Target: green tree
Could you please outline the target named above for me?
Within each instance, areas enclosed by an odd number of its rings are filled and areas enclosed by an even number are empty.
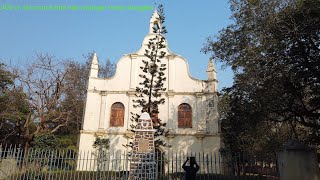
[[[45,139],[54,135],[58,143],[61,148],[76,148],[77,138],[81,125],[86,94],[87,82],[89,74],[90,65],[93,53],[87,54],[85,63],[80,63],[68,60],[56,60],[53,55],[39,53],[29,65],[18,68],[6,68],[2,63],[0,67],[0,80],[1,84],[0,95],[0,126],[1,130],[0,142],[5,143],[16,143],[25,144],[26,150],[30,145],[39,147],[38,140]],[[115,65],[108,60],[101,67],[100,77],[105,78],[112,76],[115,71]]]
[[[0,64],[0,85],[1,83],[0,92],[0,138],[0,143],[9,144],[16,144],[23,143],[21,140],[23,132],[23,126],[28,113],[28,104],[26,96],[21,87],[18,87],[14,85],[15,77],[7,68],[4,64]]]
[[[93,146],[96,150],[95,155],[97,159],[97,171],[106,170],[108,165],[107,165],[109,158],[108,160],[109,155],[108,152],[110,145],[110,140],[107,138],[101,138],[97,137],[95,141],[93,145]]]
[[[35,136],[33,141],[32,142],[32,148],[39,150],[50,150],[54,149],[61,148],[61,145],[59,140],[56,135],[50,134],[46,134],[40,135],[40,134],[36,136]]]
[[[254,104],[249,103],[242,92],[237,92],[237,90],[232,88],[225,89],[221,95],[219,103],[219,113],[221,118],[222,134],[224,146],[221,151],[228,154],[241,153],[252,156],[259,154],[260,155],[269,155],[270,153],[271,158],[278,149],[286,140],[290,138],[290,129],[287,123],[280,124],[272,121],[265,121],[263,113],[259,109],[259,107],[255,107]]]
[[[287,132],[291,138],[295,138],[313,145],[319,144],[320,110],[320,40],[320,0],[232,0],[230,2],[234,23],[221,30],[217,40],[209,37],[203,51],[211,54],[226,65],[231,66],[235,73],[235,83],[225,94],[230,98],[228,105],[229,112],[225,114],[224,129],[232,127],[234,123],[243,123],[244,127],[240,130],[233,126],[233,137],[246,139],[240,134],[246,131],[263,135],[268,135],[277,132],[276,137]],[[244,140],[251,148],[256,147],[252,141]],[[274,141],[275,136],[270,135],[269,139]],[[266,141],[259,143],[260,149]],[[266,128],[255,127],[261,125]],[[233,142],[231,138],[229,144]]]
[[[166,70],[166,64],[162,63],[162,59],[164,58],[167,53],[162,50],[166,47],[164,34],[168,33],[167,32],[165,26],[164,27],[165,18],[163,5],[159,5],[158,10],[159,17],[157,19],[157,23],[154,24],[153,31],[155,35],[150,38],[144,55],[148,58],[142,61],[144,65],[140,67],[142,73],[138,75],[142,80],[136,88],[136,95],[137,99],[133,100],[134,104],[134,108],[141,108],[143,112],[148,112],[153,121],[154,128],[158,131],[155,132],[155,146],[167,146],[166,142],[156,137],[162,136],[165,132],[164,128],[166,124],[161,121],[157,116],[158,112],[158,106],[164,103],[165,99],[161,97],[161,92],[166,90],[163,83],[166,79],[164,71]],[[132,120],[136,122],[140,116],[137,114],[133,114]],[[133,128],[136,126],[132,125],[131,127]]]
[[[13,76],[9,71],[5,69],[5,65],[2,63],[0,63],[0,90],[1,96],[5,89],[6,89],[11,85],[13,84],[13,79],[12,75]]]

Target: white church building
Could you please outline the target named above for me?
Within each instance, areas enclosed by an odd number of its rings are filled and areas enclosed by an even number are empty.
[[[207,76],[207,80],[199,80],[190,76],[188,61],[181,56],[174,53],[169,50],[167,41],[165,50],[166,54],[162,61],[168,67],[165,71],[166,80],[164,84],[166,91],[161,93],[163,98],[165,98],[165,103],[158,107],[159,112],[158,116],[162,121],[167,123],[166,128],[169,132],[162,138],[172,147],[164,147],[158,150],[166,154],[168,151],[180,153],[195,152],[203,152],[207,153],[219,150],[220,146],[220,136],[219,117],[217,109],[218,98],[217,93],[217,88],[218,82],[216,78],[216,71],[213,59],[209,60],[206,72]],[[133,133],[130,126],[132,122],[130,119],[131,113],[141,113],[141,109],[133,107],[133,99],[135,99],[135,90],[141,81],[139,75],[141,72],[140,66],[143,66],[142,60],[148,60],[144,54],[147,45],[150,38],[155,36],[152,28],[159,14],[155,11],[152,16],[150,22],[149,32],[145,37],[139,50],[134,53],[124,55],[117,63],[115,76],[108,78],[98,78],[98,74],[99,68],[97,55],[95,53],[92,61],[87,90],[87,96],[82,129],[80,133],[79,144],[79,150],[94,150],[93,144],[97,137],[106,138],[110,139],[110,152],[117,152],[130,151],[130,147],[124,147],[132,141]]]

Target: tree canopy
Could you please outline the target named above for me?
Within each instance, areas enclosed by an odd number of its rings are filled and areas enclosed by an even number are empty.
[[[0,92],[0,143],[6,142],[13,143],[22,143],[21,138],[22,132],[23,122],[26,120],[28,112],[28,104],[26,100],[26,95],[20,87],[16,87],[14,82],[15,80],[15,76],[9,69],[6,65],[0,63],[0,85],[1,83]]]
[[[2,64],[0,66],[0,83],[1,87],[0,92],[0,143],[17,144],[24,144],[26,149],[30,146],[41,148],[49,147],[53,146],[61,148],[76,148],[77,138],[81,126],[84,107],[86,94],[87,82],[89,75],[90,64],[93,53],[86,54],[84,63],[80,63],[72,60],[60,60],[49,54],[40,53],[35,56],[33,61],[22,67],[7,67]],[[115,71],[115,65],[107,59],[106,64],[100,65],[100,72],[99,77],[104,78],[112,76]],[[47,140],[49,144],[46,145]]]
[[[245,131],[256,133],[261,129],[265,132],[270,132],[270,136],[279,132],[289,131],[290,138],[296,138],[314,145],[319,143],[320,111],[320,0],[230,0],[234,23],[221,30],[217,39],[209,37],[203,49],[204,53],[211,53],[213,57],[226,65],[231,66],[235,73],[233,87],[223,90],[224,98],[226,98],[228,108],[224,108],[223,115],[224,130],[227,134],[231,131],[241,133]],[[232,131],[229,123],[243,123],[244,129],[239,130],[234,126]],[[261,134],[267,136],[269,133]],[[253,147],[253,141],[250,146]]]

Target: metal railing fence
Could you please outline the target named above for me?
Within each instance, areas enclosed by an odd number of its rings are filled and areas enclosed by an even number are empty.
[[[0,179],[29,180],[39,179],[66,180],[77,179],[81,180],[102,179],[110,180],[117,179],[129,179],[130,173],[130,168],[132,165],[132,155],[128,152],[85,151],[56,149],[30,149],[26,152],[19,146],[8,146],[0,145]],[[166,153],[156,153],[154,164],[156,171],[155,179],[184,179],[185,173],[182,166],[188,157],[195,157],[197,164],[201,167],[197,173],[197,179],[205,180],[218,179],[278,179],[277,167],[275,157],[262,158],[246,156],[239,154],[224,156],[217,152],[207,153],[178,153],[169,151]]]

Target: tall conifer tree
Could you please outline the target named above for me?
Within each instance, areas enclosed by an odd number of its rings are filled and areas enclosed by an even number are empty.
[[[164,10],[163,5],[158,5],[158,12],[159,16],[154,24],[153,28],[153,32],[155,35],[150,38],[145,53],[146,59],[142,61],[144,65],[139,68],[142,70],[140,75],[141,81],[136,88],[136,98],[137,99],[133,100],[134,104],[134,108],[141,108],[143,112],[148,112],[150,116],[153,120],[153,125],[156,130],[155,134],[155,147],[168,145],[164,141],[157,138],[165,133],[165,129],[166,123],[163,123],[158,117],[158,106],[165,103],[165,99],[161,97],[161,92],[165,91],[164,84],[163,82],[166,81],[165,72],[166,68],[166,64],[162,63],[163,58],[165,57],[166,53],[163,49],[166,48],[164,33],[165,35],[167,32],[165,26],[163,25],[165,21]],[[132,121],[138,122],[137,121],[140,115],[132,113]],[[135,124],[130,127],[135,128]]]

